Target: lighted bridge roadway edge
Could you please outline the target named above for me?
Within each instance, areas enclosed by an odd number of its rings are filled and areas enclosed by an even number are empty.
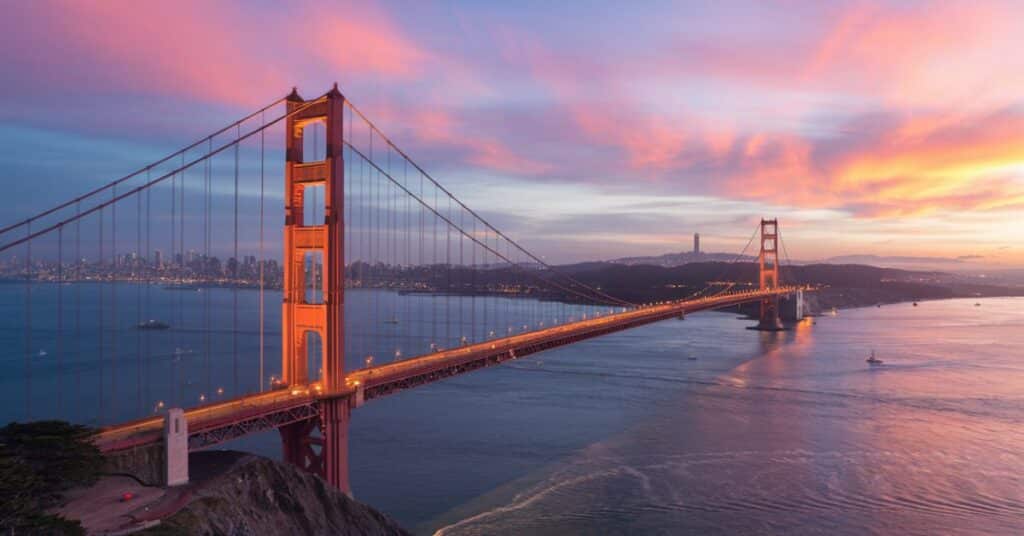
[[[318,400],[354,396],[362,389],[362,402],[403,390],[571,343],[695,312],[733,306],[769,297],[786,295],[802,289],[798,287],[781,287],[764,291],[748,291],[650,306],[588,319],[522,334],[440,351],[393,363],[355,370],[345,376],[345,387],[330,393],[318,391],[307,386],[279,389],[240,397],[222,402],[187,409],[185,414],[189,430],[189,450],[198,450],[247,435],[318,417]],[[163,417],[151,417],[106,428],[96,437],[96,443],[103,452],[112,452],[162,441]]]

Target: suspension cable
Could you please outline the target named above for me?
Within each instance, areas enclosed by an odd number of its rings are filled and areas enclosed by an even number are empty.
[[[59,227],[68,224],[98,211],[118,201],[136,194],[168,179],[183,171],[188,169],[232,147],[236,144],[287,118],[299,113],[319,102],[320,98],[308,101],[303,105],[291,111],[281,115],[265,125],[243,135],[239,138],[224,144],[204,155],[190,161],[158,177],[118,195],[107,201],[101,203],[65,219],[37,231],[29,233],[24,237],[4,244],[0,244],[0,253],[16,246],[53,231]]]
[[[188,151],[236,126],[241,124],[284,101],[286,97],[282,97],[252,113],[197,141],[154,162],[134,171],[129,174],[72,199],[18,222],[8,225],[0,230],[0,235],[44,217],[62,209],[78,203],[154,168],[172,159],[180,154]]]
[[[365,161],[382,175],[409,195],[431,212],[438,218],[446,223],[450,229],[454,229],[464,236],[507,262],[512,266],[529,273],[533,272],[513,261],[507,256],[481,242],[477,237],[469,235],[465,230],[459,228],[452,220],[430,205],[411,191],[396,181],[363,153],[348,142],[344,142],[354,153]],[[589,296],[573,289],[548,281],[549,284],[588,300],[594,300],[594,296]],[[613,302],[621,305],[634,306],[631,302],[612,298]],[[450,201],[459,201],[449,194]],[[534,277],[544,280],[535,274]],[[507,245],[513,243],[506,240]],[[450,264],[450,260],[445,262]],[[584,285],[585,288],[591,288]]]
[[[456,197],[428,173],[403,151],[349,100],[345,99],[346,105],[351,107],[357,115],[391,147],[400,155],[407,160],[431,182],[439,189],[454,200],[457,204],[492,230],[500,237],[504,239],[536,263],[557,273],[556,268],[527,250],[518,243],[503,233]],[[610,300],[633,308],[636,304],[619,299],[585,285],[567,274],[560,274],[565,278],[574,283]]]

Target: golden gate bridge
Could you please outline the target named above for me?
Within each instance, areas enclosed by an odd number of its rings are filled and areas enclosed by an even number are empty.
[[[564,345],[696,312],[759,303],[759,329],[780,330],[780,300],[800,300],[803,289],[780,281],[778,220],[762,220],[737,259],[760,237],[758,286],[751,289],[713,283],[674,300],[635,304],[548,264],[461,201],[383,133],[335,87],[316,99],[304,100],[296,91],[191,144],[128,175],[0,229],[0,254],[7,257],[3,273],[19,281],[18,303],[9,309],[22,315],[21,341],[24,418],[67,418],[101,427],[95,443],[127,472],[158,462],[160,484],[187,482],[187,453],[267,430],[279,430],[285,459],[348,493],[348,428],[353,410],[374,399]],[[284,212],[281,240],[267,237]],[[279,304],[266,301],[280,293]]]

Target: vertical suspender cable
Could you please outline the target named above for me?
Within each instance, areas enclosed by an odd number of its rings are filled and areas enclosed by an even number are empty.
[[[99,311],[97,315],[99,326],[98,332],[99,378],[99,409],[98,424],[102,424],[105,422],[104,415],[104,382],[105,368],[104,363],[105,359],[104,344],[104,289],[105,291],[104,279],[99,277],[98,296]],[[104,269],[104,213],[105,209],[102,207],[98,213],[99,225],[99,266],[100,270]]]
[[[378,353],[378,340],[376,336],[381,324],[380,303],[381,268],[384,258],[382,251],[381,228],[381,211],[382,181],[378,170],[374,169],[371,173],[375,194],[373,217],[374,221],[374,228],[373,232],[374,240],[373,250],[374,254],[374,267],[373,274],[375,285],[373,290],[374,302],[374,309],[373,322],[370,332],[373,336],[371,340],[371,355]],[[375,162],[373,152],[373,132],[371,131],[370,143],[371,151],[371,162]]]
[[[437,273],[432,274],[434,290],[432,297],[432,307],[433,309],[431,317],[432,321],[432,339],[431,344],[436,345],[435,348],[441,346],[438,341],[437,312],[438,307],[437,300],[437,291],[440,281],[437,281]],[[432,273],[437,271],[438,266],[438,254],[437,249],[439,245],[438,234],[438,225],[439,219],[436,213],[433,217],[434,223],[433,227],[434,232],[433,241],[433,246]],[[438,198],[438,190],[435,186],[434,191],[434,205],[435,209],[439,209]]]
[[[142,323],[142,308],[141,263],[143,258],[142,247],[142,195],[137,195],[136,228],[136,240],[135,257],[132,267],[136,290],[136,324],[138,328]],[[140,416],[144,410],[142,402],[142,330],[136,329],[136,411]]]
[[[27,240],[26,245],[25,276],[25,305],[24,328],[24,366],[26,387],[25,388],[25,408],[26,420],[32,420],[32,349],[32,296],[31,280],[32,274],[32,253],[31,240]],[[29,221],[26,228],[27,234],[31,237],[31,226],[33,222]]]
[[[152,259],[147,262],[145,297],[145,317],[150,318],[152,297],[151,299],[152,275],[158,268],[154,253],[151,248],[151,188],[146,188],[145,230],[146,234],[145,243],[145,258],[149,260],[151,255],[154,255]],[[146,370],[144,383],[146,392],[145,398],[148,402],[152,402],[152,379],[150,371],[152,365],[151,360],[151,343],[149,330],[145,331],[144,338],[145,368]],[[151,172],[147,168],[146,175],[148,184],[151,178]]]
[[[207,153],[204,162],[204,244],[203,273],[209,272],[213,265],[211,257],[212,225],[212,176],[213,172],[212,161],[212,136],[207,139]],[[207,397],[212,395],[212,346],[211,342],[213,327],[212,323],[210,301],[210,289],[203,293],[203,315],[204,319],[203,334],[205,361],[205,380],[204,393]]]
[[[484,225],[484,244],[488,246],[483,248],[481,264],[481,277],[483,288],[483,339],[487,341],[490,337],[490,328],[488,311],[490,304],[490,295],[488,282],[489,268],[489,253],[488,249],[489,245],[489,229]]]
[[[406,284],[411,289],[411,282],[415,272],[412,268],[412,244],[411,240],[412,226],[412,209],[411,196],[406,196],[406,209],[404,213],[405,231],[405,246]],[[408,348],[410,346],[411,336],[410,332],[413,328],[412,320],[413,312],[411,299],[405,299],[406,317],[410,323],[406,329],[407,337],[403,345]],[[408,181],[408,160],[403,158],[404,174],[404,180],[407,190],[412,191]]]
[[[369,288],[367,281],[369,264],[371,260],[372,242],[369,234],[370,224],[370,211],[371,189],[365,159],[360,159],[360,236],[360,255],[361,259],[360,274],[360,283],[367,300],[369,296],[364,292]],[[360,339],[360,345],[361,349],[358,355],[364,359],[368,354],[368,334],[364,331],[364,335]],[[361,315],[363,322],[368,324],[368,315]],[[362,307],[368,307],[368,303],[363,303]]]
[[[472,287],[471,294],[471,313],[470,317],[472,322],[471,339],[474,343],[478,340],[476,316],[477,288],[477,268],[476,259],[477,245],[471,244],[472,261],[471,262]],[[473,236],[476,237],[477,226],[475,216],[473,219]]]
[[[451,225],[446,223],[445,228],[446,235],[445,242],[446,289],[445,294],[445,348],[452,344],[451,329],[451,320],[453,316],[451,310],[451,297],[452,287],[451,282],[452,262],[451,255],[452,251],[451,240]],[[451,208],[452,210],[451,196],[448,196],[448,204],[446,214],[448,221],[452,221]]]
[[[63,224],[58,229],[57,270],[57,281],[58,285],[57,294],[57,326],[56,345],[58,369],[57,380],[57,395],[56,399],[57,411],[57,416],[63,416],[64,367],[63,329],[64,325],[63,295],[64,279],[63,254]]]
[[[81,220],[76,218],[75,225],[75,317],[74,324],[75,356],[75,395],[74,400],[77,405],[81,406],[81,372],[82,368],[81,357],[81,255],[80,241],[81,227]],[[76,202],[76,216],[80,214],[80,203]]]
[[[181,167],[180,182],[178,192],[179,200],[178,207],[179,219],[177,266],[179,277],[184,278],[185,274],[186,262],[184,243],[185,199],[185,188],[187,171],[185,167],[185,152],[181,151]],[[183,376],[192,370],[186,362],[191,351],[187,346],[184,333],[185,323],[184,302],[184,292],[177,292],[177,309],[178,317],[177,321],[179,328],[181,346],[182,350],[181,363],[182,378],[180,378],[181,392],[179,399],[179,404],[187,404],[184,395],[185,388],[188,384],[188,379]],[[172,225],[176,224],[172,220]]]
[[[110,340],[111,354],[111,413],[113,418],[117,420],[117,403],[118,399],[117,386],[118,365],[117,344],[117,327],[118,323],[117,312],[117,298],[118,276],[120,264],[117,252],[117,203],[113,202],[111,206],[111,252],[113,279],[110,284],[111,306]],[[117,185],[112,187],[112,199],[116,199]]]
[[[265,262],[264,253],[264,217],[265,195],[265,115],[261,113],[261,124],[263,128],[260,135],[260,188],[258,226],[259,231],[258,244],[259,264],[258,268],[259,274],[259,294],[258,298],[259,332],[259,369],[258,373],[259,383],[259,392],[263,392],[265,383],[264,358],[264,331],[265,327],[264,308],[264,266]]]
[[[352,154],[345,143],[345,139],[352,140],[351,110],[347,106],[347,99],[345,111],[350,114],[346,122],[343,115],[342,141],[341,145],[345,172],[343,181],[344,195],[346,206],[344,214],[344,237],[343,241],[346,249],[344,257],[349,267],[342,266],[343,274],[343,288],[352,288],[351,282],[355,279],[354,263],[355,259],[354,244],[351,239],[354,220],[352,211],[354,191],[350,184],[352,173]],[[351,336],[345,338],[345,344],[354,350],[353,340]],[[342,314],[347,325],[350,317],[348,314]],[[344,130],[345,125],[350,130],[346,139]],[[342,326],[346,333],[352,333],[347,326]],[[346,348],[342,355],[347,357],[350,353]],[[344,359],[341,364],[343,369],[346,369]]]
[[[458,334],[461,343],[466,336],[464,316],[465,307],[463,295],[465,288],[465,282],[464,278],[465,274],[464,245],[464,235],[460,232],[458,236],[459,240],[459,267],[456,272],[457,276],[457,284],[460,286],[458,290],[460,298],[456,301],[459,312],[458,319],[459,319]],[[465,230],[464,215],[464,210],[459,207],[459,228]]]
[[[425,267],[424,260],[425,223],[425,216],[426,208],[425,203],[421,203],[419,213],[419,232],[418,255],[418,269],[423,275],[424,279],[429,278],[429,270]],[[424,191],[424,178],[422,173],[419,173],[420,199],[426,199]],[[422,323],[422,319],[418,317],[418,322],[420,326],[420,333],[423,338],[426,338],[425,328],[425,324]]]
[[[181,331],[182,327],[179,322],[175,327],[175,334],[174,338],[176,346],[172,354],[170,363],[171,371],[171,379],[168,398],[169,407],[175,407],[178,381],[178,373],[181,345]],[[171,178],[171,233],[170,256],[168,265],[172,272],[171,276],[176,277],[177,273],[175,262],[177,224],[177,172]],[[173,323],[179,319],[177,307],[178,303],[176,294],[172,294],[170,299],[172,306],[171,314]]]
[[[239,183],[239,160],[240,126],[236,128],[236,140],[234,146],[234,182],[233,237],[233,257],[232,284],[232,300],[233,304],[232,317],[232,341],[233,373],[232,396],[240,395],[238,388],[238,349],[237,345],[238,327],[238,270],[239,266],[238,257],[238,205]]]

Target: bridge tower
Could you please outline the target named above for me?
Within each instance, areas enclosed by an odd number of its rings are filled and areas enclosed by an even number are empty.
[[[759,289],[765,290],[779,287],[778,238],[778,228],[777,219],[762,219],[760,232],[761,238],[761,244],[759,258]],[[760,319],[757,329],[775,331],[783,329],[779,316],[779,297],[764,298],[761,302]]]
[[[292,388],[317,382],[325,394],[344,387],[344,216],[343,115],[345,100],[336,85],[329,93],[315,101],[305,102],[294,89],[286,100],[288,115],[285,125],[286,140],[284,249],[283,264],[284,271],[282,317],[282,383]],[[348,423],[351,409],[347,397],[322,398],[319,403],[319,418],[280,427],[285,461],[320,475],[343,492],[350,493],[348,474]],[[326,145],[323,160],[309,161],[303,151],[306,131],[318,124],[324,127]],[[323,213],[323,221],[309,221],[306,217],[307,188],[323,187],[323,210],[312,210],[312,214]],[[323,364],[319,370],[310,370],[310,352],[320,352],[313,361]],[[318,338],[321,344],[311,344]]]

